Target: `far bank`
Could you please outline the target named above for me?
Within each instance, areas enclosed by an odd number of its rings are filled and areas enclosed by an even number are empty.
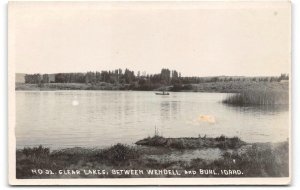
[[[164,91],[185,92],[209,92],[232,93],[238,93],[247,90],[253,90],[262,91],[260,90],[269,91],[280,91],[289,92],[289,81],[283,81],[279,82],[275,81],[274,82],[258,81],[219,81],[217,82],[208,82],[193,84],[181,84],[165,86],[154,86],[148,87],[136,85],[122,84],[113,84],[104,82],[94,83],[46,83],[38,84],[20,83],[16,83],[15,89],[18,91],[40,91],[63,90],[126,90],[149,91],[159,91],[166,90]]]

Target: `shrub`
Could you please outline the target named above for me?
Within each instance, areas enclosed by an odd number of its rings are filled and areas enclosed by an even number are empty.
[[[46,148],[41,145],[38,147],[32,147],[34,148],[25,147],[22,151],[23,154],[28,157],[29,156],[49,156],[50,152],[50,149],[48,148]]]
[[[105,149],[100,153],[97,156],[102,160],[108,161],[114,163],[121,163],[127,161],[131,159],[135,159],[139,157],[140,155],[138,151],[132,147],[131,147],[119,143],[107,149]]]

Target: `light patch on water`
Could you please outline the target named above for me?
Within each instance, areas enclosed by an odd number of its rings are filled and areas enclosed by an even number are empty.
[[[78,106],[79,104],[79,102],[77,100],[73,100],[72,103],[73,106]]]
[[[198,117],[198,121],[206,122],[214,124],[215,122],[216,124],[216,120],[214,116],[210,115],[201,115]]]
[[[204,122],[205,123],[208,124],[214,124],[216,123],[216,119],[215,116],[211,115],[199,115],[197,118],[193,119],[190,121],[186,121],[186,124],[197,125],[197,126],[199,125],[203,126]],[[204,125],[205,126],[210,126],[208,125]]]

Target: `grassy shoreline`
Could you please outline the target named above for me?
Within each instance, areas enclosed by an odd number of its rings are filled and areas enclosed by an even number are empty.
[[[231,138],[222,136],[215,138],[167,138],[156,136],[144,139],[135,143],[140,145],[130,145],[119,144],[103,149],[78,148],[79,147],[50,151],[50,149],[41,146],[39,147],[19,149],[16,152],[16,168],[17,178],[23,179],[30,178],[83,178],[87,177],[98,178],[102,178],[145,177],[177,177],[170,172],[175,171],[183,177],[277,177],[288,176],[288,149],[288,142],[274,143],[247,143],[237,139],[237,137]],[[184,171],[201,170],[205,171],[212,170],[216,172],[225,171],[241,171],[243,174],[239,176],[221,173],[218,175],[211,173],[204,174],[198,173],[194,175],[184,175]],[[137,175],[130,173],[129,174],[121,173],[119,176],[112,172],[118,170],[145,170],[142,174]],[[207,153],[210,158],[210,150],[217,150],[221,151],[221,155],[216,158],[206,159],[200,156]],[[203,151],[199,156],[188,159],[177,159],[181,156],[188,157],[190,150],[197,151]],[[85,175],[83,171],[88,171],[93,170],[105,171],[106,175]],[[146,170],[161,170],[170,171],[166,173],[160,173],[160,175],[150,175]],[[40,169],[43,171],[53,171],[52,175],[44,173],[39,175],[32,173],[32,169]],[[81,173],[67,174],[59,174],[58,171],[75,171],[81,169]],[[235,146],[227,146],[226,142],[230,141]],[[219,148],[220,142],[226,145]],[[171,139],[172,143],[164,143]]]
[[[151,89],[145,90],[137,88],[131,88],[127,85],[115,84],[106,83],[102,82],[93,84],[89,83],[46,83],[41,85],[35,84],[16,83],[15,90],[20,91],[31,91],[70,90],[125,90],[148,91],[165,90],[179,92],[209,92],[232,93],[238,93],[248,89],[257,90],[264,90],[268,91],[277,90],[284,91],[288,92],[289,86],[288,82],[268,82],[260,81],[262,82],[250,81],[229,81],[227,82],[206,82],[195,84],[191,84],[170,86],[160,87],[155,89]]]

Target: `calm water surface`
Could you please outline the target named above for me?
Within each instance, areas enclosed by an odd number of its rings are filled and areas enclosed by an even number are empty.
[[[227,136],[238,136],[248,142],[273,142],[286,140],[288,136],[289,116],[288,107],[274,106],[250,107],[233,107],[219,103],[228,95],[223,93],[205,93],[173,92],[168,96],[162,96],[156,95],[152,92],[124,91],[64,91],[34,92],[16,91],[16,129],[17,147],[42,145],[51,147],[53,149],[78,146],[85,147],[104,147],[118,143],[124,143],[131,144],[148,136],[154,135],[155,127],[164,137],[196,137],[205,135],[213,137],[223,134]]]

